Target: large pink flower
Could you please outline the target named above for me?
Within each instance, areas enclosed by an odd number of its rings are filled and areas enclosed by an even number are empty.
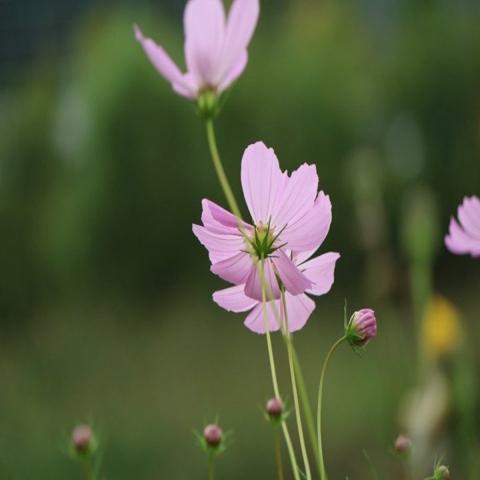
[[[289,330],[294,331],[303,327],[316,305],[306,294],[322,295],[328,292],[333,284],[335,263],[340,254],[331,252],[309,260],[325,239],[331,225],[331,204],[328,196],[318,190],[318,178],[315,166],[304,164],[290,175],[280,170],[278,160],[273,150],[259,142],[247,147],[242,160],[241,179],[244,196],[254,225],[243,222],[241,228],[235,216],[209,200],[203,200],[202,226],[193,225],[193,232],[209,252],[212,272],[236,286],[213,293],[213,300],[228,311],[239,312],[252,310],[244,323],[249,329],[258,333],[265,333],[265,325],[262,314],[262,291],[258,263],[264,259],[264,274],[268,286],[267,293],[273,295],[278,311],[281,312],[281,290],[285,289],[289,321]],[[270,302],[268,306],[269,331],[279,330],[280,326],[274,315],[274,310]]]
[[[174,90],[179,94],[188,98],[197,98],[204,90],[212,90],[217,93],[221,93],[233,83],[243,71],[247,63],[248,55],[247,48],[253,34],[257,22],[259,11],[259,0],[234,0],[227,20],[222,0],[188,0],[184,13],[185,53],[187,73],[182,73],[163,48],[149,38],[144,37],[139,28],[135,26],[136,39],[141,43],[146,54],[153,65],[164,78],[170,82]]]
[[[470,197],[465,197],[463,203],[458,208],[458,217],[460,224],[452,217],[450,222],[449,233],[445,238],[445,243],[447,247],[452,253],[459,254],[469,254],[474,257],[480,257],[480,199],[474,195]]]

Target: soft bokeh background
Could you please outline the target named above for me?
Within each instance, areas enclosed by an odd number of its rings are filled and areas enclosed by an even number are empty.
[[[0,0],[0,479],[81,479],[77,466],[65,454],[68,433],[76,422],[94,419],[105,441],[104,474],[107,479],[205,479],[205,459],[195,445],[192,431],[218,415],[224,428],[234,430],[234,444],[218,463],[218,479],[274,478],[271,430],[258,409],[271,394],[264,338],[245,330],[241,315],[228,314],[211,303],[211,292],[224,284],[209,273],[207,255],[191,233],[191,223],[199,221],[202,197],[224,202],[211,165],[201,122],[191,104],[173,94],[168,84],[156,74],[132,36],[134,21],[182,61],[182,0],[132,2]],[[379,336],[361,356],[343,347],[329,371],[325,408],[326,451],[332,478],[373,479],[367,456],[382,478],[403,479],[401,464],[391,452],[396,433],[426,423],[426,454],[415,478],[424,478],[436,455],[452,466],[455,478],[478,480],[479,423],[478,407],[480,266],[477,260],[450,255],[441,244],[451,216],[465,194],[480,194],[480,7],[476,0],[415,1],[352,0],[348,2],[288,0],[264,3],[247,70],[232,91],[217,125],[220,148],[229,175],[238,194],[240,157],[246,145],[260,138],[275,148],[283,166],[291,170],[303,162],[317,163],[322,187],[333,197],[332,231],[322,249],[342,252],[332,293],[317,300],[317,310],[296,340],[311,393],[315,391],[321,361],[329,344],[341,334],[345,297],[351,309],[370,306],[378,311]],[[433,291],[454,304],[430,314],[428,327],[420,325],[424,309]],[[282,342],[275,338],[282,387],[289,396]],[[416,395],[425,399],[415,421],[409,399]],[[435,406],[446,395],[436,418]],[[444,385],[438,394],[437,376]]]

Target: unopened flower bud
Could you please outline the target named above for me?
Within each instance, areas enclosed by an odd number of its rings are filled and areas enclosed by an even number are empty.
[[[209,447],[215,448],[219,446],[222,440],[223,434],[222,430],[218,425],[214,424],[210,424],[205,427],[203,433],[204,439],[206,443]]]
[[[451,479],[450,472],[447,466],[441,465],[436,468],[435,473],[435,480],[449,480]]]
[[[402,434],[400,434],[396,439],[394,445],[395,451],[400,454],[408,453],[412,447],[412,443],[410,438]]]
[[[281,400],[277,398],[272,398],[267,402],[266,409],[267,413],[270,418],[272,418],[276,419],[280,418],[283,412],[283,404]]]
[[[377,323],[375,313],[372,309],[365,308],[353,313],[346,327],[345,335],[348,342],[355,347],[361,347],[367,344],[370,339],[376,336],[377,332]]]
[[[72,434],[71,439],[74,450],[78,453],[83,454],[87,453],[91,448],[93,440],[93,433],[91,428],[87,425],[79,425],[74,428]]]

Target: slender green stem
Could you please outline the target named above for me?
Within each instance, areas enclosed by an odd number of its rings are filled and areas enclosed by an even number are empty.
[[[264,259],[258,265],[259,272],[262,290],[262,296],[263,318],[265,326],[265,332],[271,372],[273,386],[275,397],[279,399],[282,398],[279,389],[273,352],[272,341],[271,342],[270,328],[267,311],[266,284],[264,272]],[[290,459],[295,480],[300,480],[299,471],[291,438],[285,420],[282,423],[282,429]]]
[[[222,188],[228,204],[231,210],[237,218],[241,221],[242,217],[234,195],[224,170],[218,150],[216,140],[213,121],[212,119],[206,120],[206,126],[207,138],[210,151],[215,170],[219,181]]]
[[[283,310],[285,329],[285,334],[287,345],[287,351],[290,373],[295,413],[296,417],[299,440],[304,464],[305,472],[307,480],[311,480],[312,479],[308,455],[304,435],[298,395],[297,386],[297,382],[295,372],[292,347],[292,340],[290,332],[289,334],[288,321],[288,314],[285,293],[282,289],[281,296]]]
[[[293,363],[295,370],[300,399],[302,402],[302,407],[304,412],[307,428],[312,445],[317,466],[320,474],[320,463],[314,419],[312,409],[309,398],[300,364],[292,337],[291,346],[293,357]]]
[[[277,471],[277,476],[278,480],[284,480],[283,469],[282,457],[281,448],[280,435],[278,429],[274,429],[274,441],[275,459]]]
[[[214,455],[212,454],[211,453],[208,457],[208,480],[214,480],[214,470],[215,472],[214,465],[215,467],[214,460]]]
[[[271,303],[273,314],[278,325],[280,325],[282,332],[282,336],[288,351],[288,337],[291,341],[291,348],[293,355],[293,363],[297,380],[300,397],[304,411],[308,430],[312,444],[315,458],[319,474],[321,474],[321,464],[318,449],[313,415],[305,385],[304,378],[301,370],[300,363],[293,344],[293,338],[289,334],[288,329],[280,315],[275,303],[271,287],[267,282],[267,298]]]
[[[82,461],[83,468],[84,472],[84,476],[85,480],[95,480],[95,474],[93,466],[90,458],[84,458]]]
[[[339,345],[345,340],[345,336],[341,336],[332,346],[328,352],[323,363],[320,379],[319,386],[318,394],[317,413],[317,437],[320,461],[321,465],[321,480],[327,480],[327,476],[324,459],[323,453],[322,436],[322,413],[323,391],[325,376],[326,371],[331,357]]]

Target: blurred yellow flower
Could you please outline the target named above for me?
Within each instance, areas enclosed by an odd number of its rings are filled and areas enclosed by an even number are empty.
[[[458,347],[463,335],[463,331],[459,313],[455,306],[449,301],[440,295],[435,295],[430,301],[425,311],[422,322],[422,342],[425,353],[431,360],[437,360],[453,351]]]

